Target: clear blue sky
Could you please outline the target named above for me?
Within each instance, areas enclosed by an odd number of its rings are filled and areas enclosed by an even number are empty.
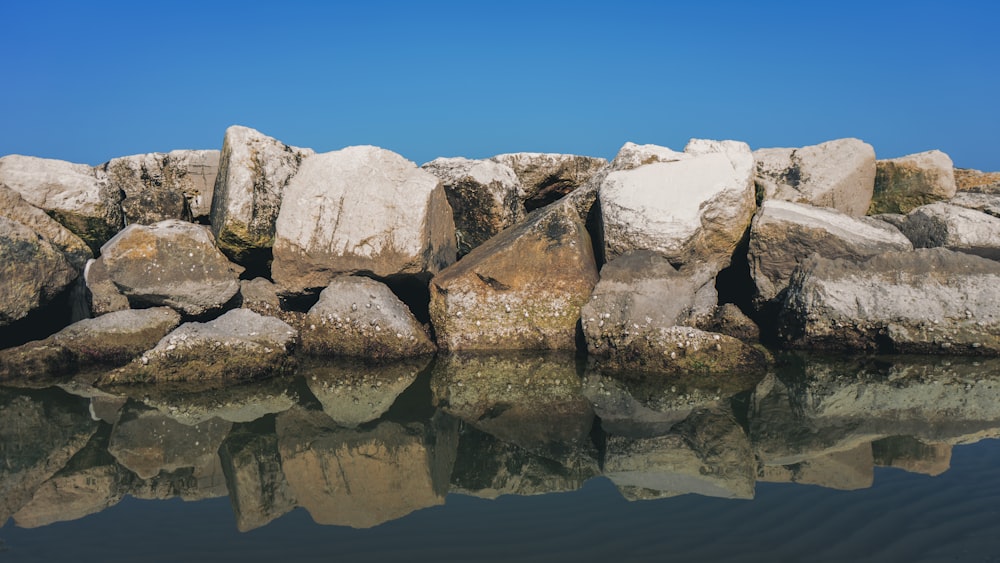
[[[220,148],[224,129],[233,123],[250,126],[290,144],[327,151],[358,143],[390,148],[419,163],[441,156],[483,157],[513,151],[561,152],[611,157],[625,141],[662,144],[679,150],[692,137],[744,140],[753,147],[800,146],[847,136],[865,139],[882,159],[935,148],[949,152],[957,166],[1000,171],[1000,2],[763,2],[547,2],[360,2],[60,2],[8,0],[0,3],[0,154],[18,153],[96,164],[121,155],[186,148]]]

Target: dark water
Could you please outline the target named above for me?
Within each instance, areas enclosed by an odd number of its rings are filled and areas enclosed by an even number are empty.
[[[100,392],[78,381],[60,388],[0,390],[0,561],[600,561],[1000,561],[1000,362],[951,358],[827,359],[789,355],[772,373],[754,376],[657,379],[604,374],[562,356],[446,358],[376,369],[356,364],[308,362],[295,377],[224,390],[136,388]]]

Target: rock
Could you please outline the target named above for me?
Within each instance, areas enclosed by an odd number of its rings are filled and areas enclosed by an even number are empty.
[[[830,452],[792,464],[784,465],[761,465],[757,481],[764,482],[809,484],[837,490],[858,490],[872,487],[874,479],[873,447],[871,443],[863,443],[850,450]]]
[[[381,277],[404,275],[428,277],[455,261],[456,251],[454,222],[444,189],[436,177],[395,153],[372,146],[358,146],[306,158],[289,185],[277,220],[272,271],[274,281],[290,296],[325,287],[339,274],[366,273]]]
[[[87,261],[84,270],[84,280],[86,288],[87,300],[92,316],[97,317],[112,312],[130,309],[128,298],[120,292],[112,280],[103,261],[91,259]]]
[[[169,153],[151,153],[115,158],[100,167],[108,179],[110,186],[125,194],[121,204],[126,224],[151,224],[168,219],[201,220],[209,218],[214,187],[219,168],[220,152],[215,150],[176,150]]]
[[[462,158],[439,158],[425,164],[421,168],[435,175],[441,181],[454,215],[458,256],[461,257],[504,229],[522,220],[525,215],[522,199],[522,187],[512,169],[508,165],[486,160],[473,160]]]
[[[954,196],[956,192],[953,164],[947,154],[937,150],[934,150],[898,158],[878,161],[873,199],[868,214],[893,213],[907,213],[920,206],[938,201],[947,200]]]
[[[699,318],[694,326],[704,331],[717,333],[733,337],[748,344],[755,344],[760,342],[760,329],[756,323],[748,317],[734,303],[725,303],[718,306],[713,310],[711,315]]]
[[[945,473],[950,467],[950,462],[952,454],[952,445],[945,443],[925,443],[910,436],[893,436],[876,441],[871,444],[875,465],[886,467],[895,467],[908,472],[935,476]]]
[[[439,347],[444,350],[551,349],[573,351],[576,347],[576,329],[581,307],[587,300],[598,278],[590,237],[572,206],[553,206],[534,211],[523,223],[504,231],[434,277],[430,285],[430,315]]]
[[[296,501],[282,471],[277,435],[272,432],[259,433],[243,428],[233,431],[222,443],[219,452],[230,498],[239,531],[244,532],[261,527],[295,508]]]
[[[564,154],[546,153],[532,153],[522,152],[494,156],[489,160],[511,167],[523,189],[521,197],[524,208],[529,212],[546,205],[570,193],[586,183],[607,165],[606,159]]]
[[[955,196],[948,203],[954,205],[980,211],[994,217],[1000,217],[1000,187],[996,193],[957,192]]]
[[[724,268],[749,226],[755,207],[753,184],[753,157],[747,145],[733,141],[707,141],[694,139],[688,144],[683,155],[674,154],[679,159],[668,162],[655,162],[634,169],[610,172],[604,180],[599,193],[603,225],[605,256],[609,260],[630,250],[649,250],[657,252],[677,266],[698,261],[718,263]]]
[[[288,371],[294,363],[290,355],[297,339],[297,333],[292,327],[275,318],[262,316],[245,309],[235,309],[207,323],[191,322],[185,323],[162,339],[154,348],[124,367],[102,376],[97,385],[107,385],[131,383],[153,383],[171,381],[197,381],[216,386],[227,383],[263,379]]]
[[[887,252],[859,262],[815,256],[805,261],[792,277],[779,321],[779,335],[792,347],[834,350],[879,350],[900,353],[965,354],[1000,354],[1000,263],[979,257],[943,249],[918,249],[910,252]]]
[[[26,202],[19,193],[0,184],[0,216],[19,223],[30,229],[62,252],[71,266],[78,271],[82,270],[87,261],[93,257],[92,251],[80,238],[65,227],[53,219],[44,211]]]
[[[8,325],[23,318],[68,289],[78,274],[61,251],[29,228],[16,221],[0,216],[0,327]]]
[[[53,218],[79,237],[96,253],[101,246],[122,228],[121,193],[109,185],[103,173],[86,165],[19,155],[9,155],[0,158],[0,183],[19,193],[28,203],[44,210]]]
[[[986,172],[970,169],[954,168],[954,174],[957,190],[970,192],[990,194],[1000,194],[1000,172]]]
[[[283,194],[291,178],[296,174],[303,159],[312,154],[313,150],[289,146],[250,128],[232,125],[226,130],[219,162],[219,168],[211,202],[210,224],[220,249],[235,262],[245,265],[268,261],[275,236],[275,223],[282,202]]]
[[[756,187],[763,200],[782,200],[822,207],[829,207],[851,216],[865,216],[871,203],[875,180],[876,166],[875,152],[872,146],[857,139],[847,138],[799,148],[771,148],[759,149],[753,153],[756,164]]]
[[[253,280],[240,280],[240,306],[262,315],[275,317],[287,323],[301,333],[305,323],[305,313],[286,309],[278,294],[279,287],[265,278],[254,278]]]
[[[995,260],[1000,260],[1000,218],[972,209],[941,202],[917,207],[899,222],[899,228],[912,242],[916,248],[931,248],[942,247]]]
[[[306,315],[301,337],[303,350],[311,354],[360,357],[373,361],[382,361],[434,353],[436,348],[424,328],[414,317],[405,304],[398,299],[386,285],[368,278],[349,276],[335,278],[320,294],[319,300]]]
[[[133,307],[152,306],[168,306],[187,316],[197,316],[222,308],[239,292],[238,271],[215,246],[208,228],[177,220],[165,220],[150,226],[130,225],[102,247],[102,256],[98,259],[119,291],[126,296]]]
[[[913,246],[906,237],[890,224],[870,218],[849,216],[836,210],[777,200],[766,200],[754,218],[751,228],[748,258],[752,277],[757,289],[755,298],[759,307],[778,298],[785,289],[795,267],[814,253],[827,258],[848,258],[857,259],[892,250],[911,250]]]

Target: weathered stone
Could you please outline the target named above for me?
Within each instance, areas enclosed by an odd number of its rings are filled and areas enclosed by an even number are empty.
[[[954,174],[957,190],[970,192],[992,194],[1000,194],[1000,172],[986,172],[970,169],[954,168]]]
[[[102,172],[83,164],[75,164],[63,161],[16,155],[0,157],[0,183],[17,192],[30,204],[42,209],[80,238],[96,253],[103,244],[122,228],[121,193],[110,186]]]
[[[169,306],[185,315],[196,316],[222,308],[239,292],[239,269],[230,263],[215,246],[213,238],[207,228],[179,220],[165,220],[150,226],[130,225],[102,247],[102,255],[99,259],[112,281],[133,306]]]
[[[573,207],[555,205],[535,211],[522,223],[504,231],[473,251],[459,262],[439,273],[431,282],[430,314],[439,346],[445,350],[556,349],[573,351],[576,347],[576,329],[581,307],[587,300],[598,278],[590,237]]]
[[[782,200],[835,209],[851,216],[864,216],[868,210],[872,200],[876,171],[875,151],[872,146],[857,139],[849,138],[835,140],[800,148],[767,148],[754,151],[753,155],[756,162],[756,184],[759,196],[765,200]]]
[[[549,153],[532,153],[522,152],[494,156],[489,160],[511,167],[523,189],[521,200],[525,209],[529,212],[546,205],[570,193],[586,183],[607,164],[606,159],[574,155]]]
[[[286,188],[291,178],[296,174],[303,159],[312,154],[313,150],[289,146],[250,128],[232,125],[226,131],[211,203],[211,225],[219,248],[237,263],[248,265],[268,259],[275,235],[275,224]]]
[[[955,196],[948,203],[954,205],[980,211],[994,217],[1000,217],[1000,189],[995,193],[957,192]]]
[[[856,490],[870,488],[874,481],[874,464],[872,443],[863,443],[850,450],[834,451],[806,459],[793,464],[781,465],[762,465],[758,473],[757,481],[766,482],[809,484],[839,490]]]
[[[386,285],[368,278],[349,276],[342,276],[335,279],[321,292],[319,301],[307,312],[301,336],[303,350],[311,354],[359,357],[375,361],[382,361],[433,353],[436,349],[425,329],[413,316],[407,306],[396,297]]]
[[[689,158],[682,152],[677,152],[665,147],[650,144],[640,145],[627,141],[619,150],[609,166],[611,171],[619,171],[635,169],[648,164],[680,161]]]
[[[859,262],[815,256],[805,261],[792,277],[783,305],[779,329],[780,336],[791,346],[815,349],[848,350],[879,350],[900,353],[969,354],[1000,354],[1000,263],[971,255],[938,248],[884,253]]]
[[[0,184],[0,216],[4,217],[22,224],[32,230],[61,251],[71,266],[78,270],[82,270],[87,261],[93,257],[92,251],[80,238],[65,227],[50,217],[45,211],[26,202],[19,193]]]
[[[908,472],[936,476],[945,472],[949,469],[952,452],[952,445],[947,443],[925,443],[910,436],[893,436],[872,442],[872,449],[875,465],[902,469]]]
[[[873,199],[868,214],[893,213],[907,213],[920,206],[938,201],[951,199],[956,193],[953,163],[947,154],[937,150],[934,150],[898,158],[878,161]]]
[[[87,295],[86,299],[91,311],[92,316],[97,317],[112,312],[130,309],[128,298],[122,294],[112,280],[103,261],[91,259],[86,262],[83,272]]]
[[[254,278],[253,280],[240,280],[240,307],[245,308],[262,315],[275,317],[287,323],[301,333],[305,323],[305,313],[286,309],[278,293],[280,288],[276,284],[265,278]]]
[[[603,224],[605,256],[608,261],[630,250],[653,250],[677,265],[699,261],[718,263],[723,267],[727,265],[736,247],[746,232],[755,209],[753,182],[753,157],[747,144],[731,141],[708,141],[695,139],[688,144],[683,155],[677,155],[677,160],[644,165],[634,169],[611,172],[604,180],[599,194]]]
[[[162,339],[154,348],[124,367],[106,374],[97,381],[100,386],[124,383],[152,383],[170,381],[198,381],[217,386],[226,383],[263,379],[288,371],[295,364],[290,355],[297,339],[297,333],[293,328],[276,318],[262,316],[246,309],[234,309],[214,320],[205,323],[191,322],[185,323]]]
[[[259,433],[243,428],[235,429],[222,443],[219,452],[238,529],[243,532],[261,527],[295,508],[296,502],[282,471],[277,437],[273,432]]]
[[[107,176],[110,186],[121,191],[125,195],[121,203],[126,224],[151,224],[168,219],[201,220],[209,217],[214,186],[219,168],[220,152],[215,150],[176,150],[169,153],[151,153],[115,158],[100,167]]]
[[[444,189],[436,177],[395,153],[372,146],[360,146],[308,157],[302,164],[297,175],[290,182],[277,219],[272,269],[273,279],[287,294],[297,294],[325,287],[339,274],[368,273],[381,277],[400,275],[429,276],[455,261],[456,252],[454,219]]]
[[[400,394],[407,389],[431,362],[431,357],[423,357],[398,360],[387,364],[375,365],[360,364],[357,360],[324,359],[320,361],[308,361],[296,372],[303,377],[309,389],[323,407],[323,411],[334,421],[343,427],[352,428],[379,418],[390,408]]]
[[[942,247],[995,260],[1000,260],[1000,218],[972,209],[941,202],[917,207],[898,222],[899,228],[912,242],[916,248],[931,248]]]
[[[699,317],[693,326],[707,332],[712,332],[730,336],[749,344],[760,343],[760,327],[733,303],[725,303],[716,307],[710,315]]]
[[[777,200],[766,200],[752,222],[748,256],[752,277],[757,289],[756,299],[759,306],[779,297],[786,288],[795,268],[814,253],[827,258],[848,258],[857,259],[892,250],[911,250],[913,246],[906,237],[890,224],[870,218],[850,216],[832,209]]]
[[[25,317],[33,311],[46,304],[69,287],[79,275],[61,251],[29,228],[16,221],[0,216],[0,327],[8,325]]]

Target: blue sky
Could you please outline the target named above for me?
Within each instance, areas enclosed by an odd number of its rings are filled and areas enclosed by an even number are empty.
[[[754,147],[800,146],[842,137],[864,138],[882,159],[937,148],[949,153],[957,166],[1000,171],[1000,2],[634,2],[619,4],[588,2],[355,2],[8,2],[0,3],[0,50],[4,55],[0,85],[0,154],[18,153],[96,164],[121,155],[186,148],[219,148],[227,125],[248,125],[290,144],[326,151],[360,143],[390,148],[419,163],[441,156],[484,157],[503,152],[544,151],[611,157],[624,142],[653,143],[681,149],[689,138],[738,139]]]

